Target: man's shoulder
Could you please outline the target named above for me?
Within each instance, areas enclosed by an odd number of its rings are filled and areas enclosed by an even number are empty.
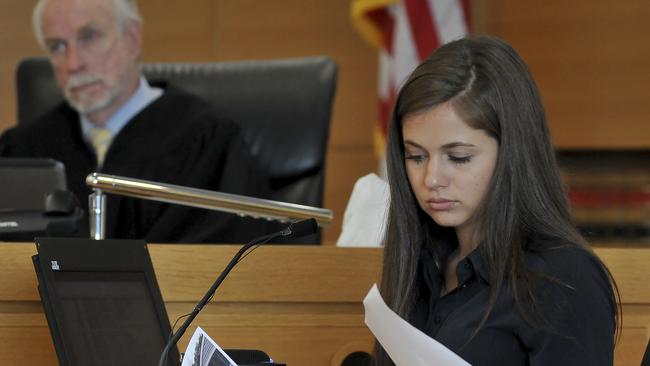
[[[5,131],[3,138],[8,139],[26,140],[31,139],[41,139],[54,136],[71,134],[72,128],[78,117],[74,111],[64,103],[61,104],[50,110],[41,116],[31,121],[22,121],[17,125]]]
[[[166,112],[172,112],[176,111],[176,113],[184,112],[185,113],[189,111],[195,113],[214,113],[216,116],[216,112],[213,107],[209,105],[209,103],[197,95],[193,94],[173,85],[168,85],[164,90],[163,95],[150,106]]]
[[[61,160],[67,152],[77,153],[80,145],[81,135],[77,114],[67,105],[61,104],[35,120],[22,122],[18,125],[7,130],[0,136],[0,156],[34,156],[51,157],[58,156]]]
[[[231,133],[239,133],[239,125],[233,122],[228,116],[220,115],[218,111],[206,101],[198,96],[173,85],[170,85],[165,88],[163,95],[146,108],[140,117],[150,122],[154,122],[157,126],[175,130],[183,129],[218,130],[224,133],[227,131]]]
[[[148,105],[130,120],[113,140],[112,150],[132,151],[137,148],[140,155],[149,157],[153,155],[161,156],[168,155],[170,151],[182,151],[189,152],[204,149],[226,150],[234,142],[240,141],[243,136],[238,125],[226,118],[217,114],[208,104],[198,97],[172,86],[167,86],[160,97]],[[139,148],[147,145],[146,153]],[[129,153],[129,160],[133,154]]]

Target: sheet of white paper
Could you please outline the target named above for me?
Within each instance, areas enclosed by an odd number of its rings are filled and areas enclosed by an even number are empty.
[[[180,366],[206,366],[210,365],[219,366],[238,366],[223,350],[217,343],[208,336],[208,334],[199,327],[197,327],[189,343],[184,355],[182,365]]]
[[[375,283],[366,296],[363,302],[365,310],[365,322],[376,338],[397,366],[427,366],[434,365],[457,366],[471,366],[466,361],[438,342],[411,325],[390,309],[385,303]]]

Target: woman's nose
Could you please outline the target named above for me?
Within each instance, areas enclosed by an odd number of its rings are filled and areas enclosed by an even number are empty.
[[[449,181],[445,172],[443,164],[435,159],[431,159],[428,165],[426,174],[425,179],[425,184],[428,188],[432,189],[436,189],[447,186]]]

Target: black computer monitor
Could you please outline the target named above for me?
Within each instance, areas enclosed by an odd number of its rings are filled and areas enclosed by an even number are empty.
[[[64,165],[60,162],[52,159],[30,158],[0,158],[0,211],[44,211],[45,196],[57,190],[67,190]]]
[[[83,234],[84,212],[75,195],[67,189],[64,164],[55,160],[38,158],[0,158],[0,241],[17,241],[32,242],[35,236],[73,236]]]
[[[171,331],[168,318],[145,242],[137,240],[103,240],[56,238],[36,238],[38,253],[33,258],[38,280],[40,294],[60,365],[72,366],[81,365],[157,365],[162,351],[169,337]],[[179,365],[179,352],[175,347],[170,353],[168,365]]]

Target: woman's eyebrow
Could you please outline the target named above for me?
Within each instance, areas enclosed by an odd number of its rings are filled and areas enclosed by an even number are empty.
[[[451,149],[459,147],[474,148],[478,148],[478,146],[470,143],[467,143],[458,141],[456,142],[447,143],[439,148],[443,150],[450,149]],[[409,145],[416,148],[423,149],[425,148],[421,145],[411,140],[406,139],[403,141],[404,145]]]
[[[476,148],[477,146],[473,144],[461,142],[453,142],[445,144],[440,148],[444,149],[450,149],[458,147],[463,147]]]
[[[413,141],[407,139],[402,142],[406,145],[409,145],[415,147],[415,148],[424,149],[424,147],[417,143]]]

